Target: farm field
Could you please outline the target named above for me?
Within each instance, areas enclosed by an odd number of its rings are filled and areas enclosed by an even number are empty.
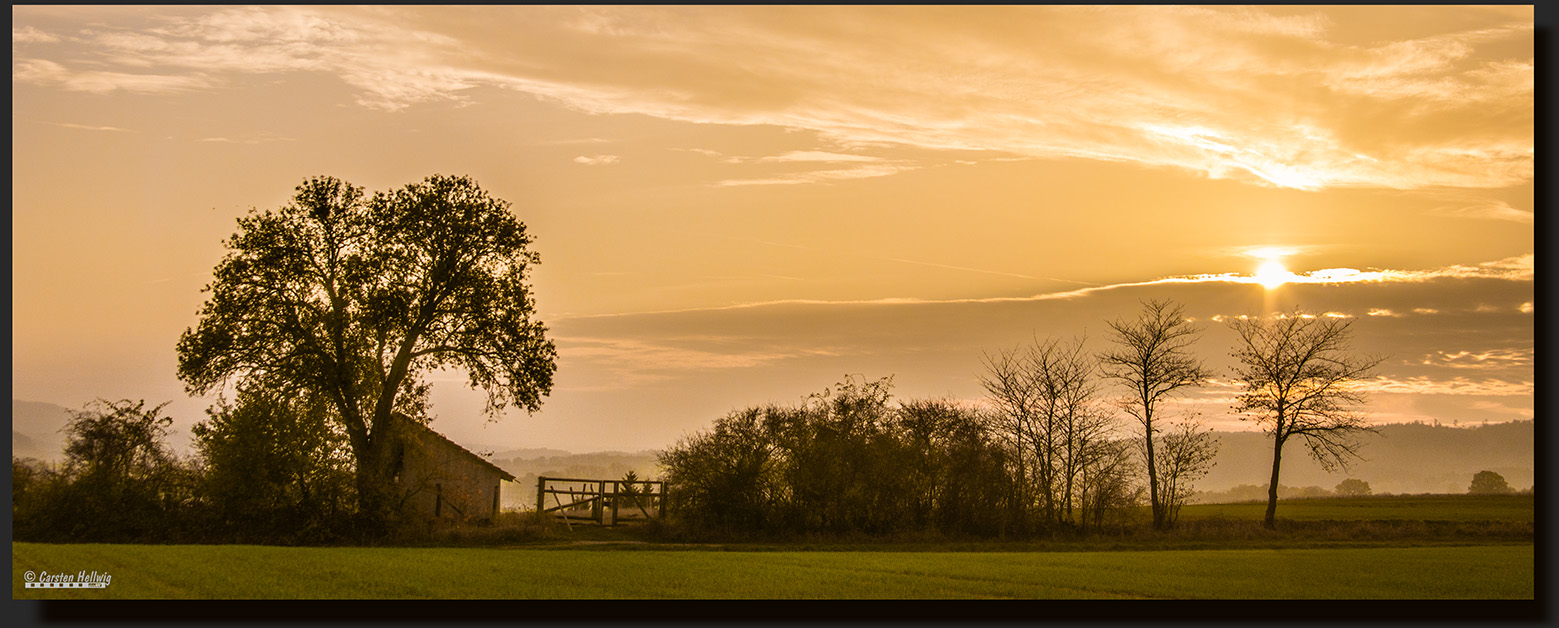
[[[1411,496],[1385,496],[1280,500],[1277,509],[1277,518],[1298,521],[1439,521],[1470,522],[1475,521],[1534,522],[1535,500],[1534,495],[1415,495]],[[1267,504],[1263,501],[1227,504],[1195,504],[1182,507],[1181,520],[1223,518],[1230,519],[1261,520]]]
[[[245,546],[60,545],[13,543],[13,599],[397,599],[768,598],[935,599],[958,598],[1070,599],[1125,598],[1252,599],[1534,599],[1534,545],[1080,552],[867,552],[593,551],[570,549],[398,548],[301,548]],[[113,582],[105,589],[24,589],[26,572],[75,573],[83,570],[111,574]]]

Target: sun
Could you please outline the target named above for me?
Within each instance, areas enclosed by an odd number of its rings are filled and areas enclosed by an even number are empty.
[[[1269,290],[1277,288],[1292,279],[1295,275],[1288,270],[1278,259],[1268,259],[1259,266],[1255,276],[1256,281]]]

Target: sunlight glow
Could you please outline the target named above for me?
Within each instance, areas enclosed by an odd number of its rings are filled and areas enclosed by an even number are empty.
[[[1263,285],[1266,289],[1271,290],[1297,277],[1276,259],[1269,259],[1258,268],[1256,275],[1257,282]]]

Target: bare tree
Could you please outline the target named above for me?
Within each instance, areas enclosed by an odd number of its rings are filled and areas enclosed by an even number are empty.
[[[1214,465],[1218,447],[1218,441],[1209,428],[1205,428],[1193,418],[1177,422],[1159,438],[1159,454],[1156,460],[1158,467],[1155,475],[1161,483],[1159,493],[1163,519],[1162,528],[1173,527],[1178,517],[1180,509],[1195,492],[1193,483],[1207,474]]]
[[[1178,487],[1189,479],[1186,474],[1205,473],[1205,468],[1186,464],[1203,459],[1199,455],[1181,459],[1167,465],[1158,460],[1155,445],[1160,428],[1159,403],[1183,388],[1202,385],[1212,374],[1189,350],[1199,332],[1185,317],[1182,304],[1157,300],[1144,303],[1141,315],[1134,321],[1117,320],[1109,323],[1115,348],[1102,354],[1100,358],[1106,377],[1119,381],[1132,391],[1121,405],[1143,428],[1140,442],[1148,475],[1149,497],[1154,529],[1164,529],[1173,524],[1164,494],[1167,487]],[[1196,443],[1202,448],[1217,446],[1203,438]],[[1161,474],[1168,469],[1177,474],[1167,478]]]
[[[1255,420],[1274,439],[1273,462],[1264,524],[1271,529],[1274,525],[1283,445],[1292,437],[1301,437],[1313,458],[1325,469],[1346,468],[1351,459],[1359,457],[1357,437],[1364,432],[1374,432],[1357,409],[1366,399],[1355,384],[1385,358],[1352,354],[1350,319],[1306,315],[1297,311],[1268,318],[1240,318],[1229,321],[1241,340],[1233,354],[1240,362],[1234,369],[1236,379],[1244,388],[1234,409],[1247,416],[1241,420]]]
[[[1109,414],[1098,407],[1099,386],[1083,338],[1067,342],[1049,338],[1024,348],[985,356],[986,372],[979,377],[998,411],[997,431],[1007,434],[1018,446],[1021,460],[1026,460],[1029,476],[1042,520],[1049,525],[1077,525],[1092,481],[1103,479],[1096,465],[1107,458],[1099,453],[1100,444],[1113,437]]]

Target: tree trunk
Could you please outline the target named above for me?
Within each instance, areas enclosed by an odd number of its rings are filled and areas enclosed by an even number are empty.
[[[1280,437],[1274,437],[1273,463],[1268,493],[1268,503],[1265,514],[1264,524],[1267,529],[1275,529],[1275,512],[1277,507],[1281,451],[1284,440]]]
[[[1150,493],[1150,507],[1152,515],[1152,525],[1155,530],[1162,530],[1166,528],[1164,508],[1160,500],[1159,489],[1159,484],[1156,467],[1152,425],[1150,419],[1145,422],[1146,439],[1145,443],[1146,451],[1146,462]]]
[[[377,535],[385,531],[387,525],[393,518],[390,459],[391,441],[395,438],[389,419],[376,422],[364,448],[357,453],[356,481],[358,494],[358,515],[365,534]]]

